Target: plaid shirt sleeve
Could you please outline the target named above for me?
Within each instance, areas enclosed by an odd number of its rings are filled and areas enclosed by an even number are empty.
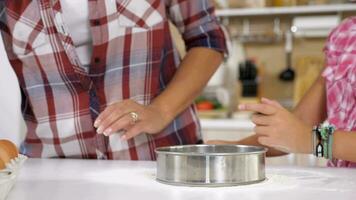
[[[0,0],[0,31],[5,31],[6,27],[4,26],[6,26],[4,22],[5,14],[5,7],[4,3],[5,5],[4,1]]]
[[[1,41],[0,42],[4,42],[5,43],[4,47],[5,46],[6,53],[7,53],[9,58],[14,59],[15,59],[15,57],[12,51],[11,39],[11,34],[8,26],[7,25],[6,21],[5,8],[5,1],[2,1],[0,0],[0,34],[2,34],[3,40]]]
[[[0,0],[0,34],[2,34],[3,40],[1,41],[0,42],[4,42],[5,49],[8,56],[10,60],[10,62],[17,59],[14,53],[13,52],[12,46],[11,35],[9,27],[7,24],[7,21],[5,11],[6,13],[5,1]]]
[[[226,45],[225,35],[223,29],[218,22],[215,14],[215,10],[211,0],[166,0],[167,10],[169,18],[178,29],[182,35],[186,45],[187,51],[194,47],[205,47],[217,50],[217,51],[225,53],[225,56],[228,53]]]

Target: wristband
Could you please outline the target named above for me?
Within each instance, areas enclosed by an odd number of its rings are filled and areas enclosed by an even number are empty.
[[[318,138],[319,140],[314,148],[315,148],[315,153],[314,155],[318,157],[323,157],[327,159],[332,159],[332,151],[333,139],[333,135],[335,131],[335,127],[327,122],[325,122],[313,129],[313,137]]]
[[[313,155],[317,156],[317,153],[316,148],[318,144],[317,139],[317,134],[316,132],[318,128],[318,126],[314,126],[312,132],[312,151]]]
[[[313,154],[317,157],[323,157],[324,153],[324,146],[322,142],[320,131],[320,130],[319,126],[314,126],[313,131],[313,152],[314,150]]]
[[[333,137],[334,133],[333,135],[334,131],[330,136],[329,139],[329,141],[328,146],[329,144],[328,151],[329,149],[328,154],[328,159],[332,159],[333,158],[332,155],[332,149],[333,141]]]

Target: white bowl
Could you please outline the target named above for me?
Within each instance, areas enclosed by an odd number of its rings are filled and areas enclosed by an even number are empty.
[[[6,200],[6,199],[8,195],[15,183],[20,170],[24,162],[27,158],[27,157],[23,155],[19,155],[18,157],[10,161],[10,163],[6,164],[6,168],[4,170],[0,170],[0,200]]]

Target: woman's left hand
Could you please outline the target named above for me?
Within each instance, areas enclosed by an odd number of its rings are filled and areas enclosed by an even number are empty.
[[[255,125],[255,131],[258,136],[258,141],[260,144],[275,148],[281,150],[285,152],[294,153],[312,153],[312,136],[312,127],[310,127],[284,108],[277,102],[264,98],[262,98],[261,104],[244,104],[239,106],[240,111],[241,110],[257,112],[252,117],[252,121]]]
[[[132,138],[142,133],[156,134],[163,130],[170,122],[174,119],[166,115],[157,107],[153,105],[143,106],[132,100],[124,100],[124,101],[116,103],[107,107],[98,117],[95,122],[94,125],[97,129],[98,134],[103,134],[107,136],[124,130],[124,133],[121,137],[124,141]]]

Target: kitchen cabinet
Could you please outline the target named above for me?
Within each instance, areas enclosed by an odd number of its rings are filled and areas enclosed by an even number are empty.
[[[283,82],[276,78],[286,66],[286,56],[283,42],[284,40],[283,33],[290,30],[292,26],[295,26],[293,30],[296,31],[293,43],[293,49],[291,61],[292,68],[299,72],[300,64],[304,59],[320,60],[325,61],[323,50],[327,36],[330,30],[340,22],[336,19],[343,19],[349,16],[355,16],[356,7],[355,3],[338,4],[318,5],[304,5],[285,7],[242,8],[230,8],[226,6],[217,9],[216,13],[221,19],[228,29],[234,44],[235,41],[242,42],[243,55],[247,58],[253,58],[259,68],[259,77],[261,81],[259,85],[260,96],[267,97],[291,105],[289,108],[297,104],[300,97],[304,95],[305,88],[308,88],[309,84],[305,84],[306,78],[300,80],[299,73],[296,74],[296,88],[292,82]],[[312,64],[310,65],[303,65],[307,68],[312,68],[316,65]],[[323,20],[327,26],[321,27]],[[238,63],[234,62],[232,66],[236,67]],[[311,23],[311,28],[305,28]],[[235,58],[236,53],[230,55]],[[313,82],[311,76],[308,81]],[[311,20],[314,16],[316,20]],[[321,63],[322,68],[324,63]],[[306,20],[299,20],[304,18]],[[302,24],[303,26],[296,26]]]
[[[223,9],[217,10],[217,16],[223,17],[254,16],[280,15],[295,15],[310,14],[331,13],[354,12],[356,9],[356,4],[331,4],[329,5],[312,5],[314,6],[306,5],[302,6],[284,7],[277,7],[255,8],[239,8]]]
[[[134,200],[138,199],[143,200],[156,200],[160,199],[179,200],[195,199],[204,200],[233,200],[231,199],[257,200],[262,199],[267,200],[271,199],[276,200],[282,199],[295,200],[309,200],[319,199],[328,200],[341,199],[345,200],[349,199],[356,200],[356,169],[317,168],[303,167],[283,166],[268,164],[266,168],[267,181],[257,184],[233,187],[217,188],[180,187],[161,184],[155,181],[155,162],[137,161],[69,160],[71,159],[29,159],[25,164],[21,172],[16,185],[8,196],[8,200],[62,200],[64,199],[69,200],[84,199],[88,200],[101,199],[110,200],[125,199]]]

